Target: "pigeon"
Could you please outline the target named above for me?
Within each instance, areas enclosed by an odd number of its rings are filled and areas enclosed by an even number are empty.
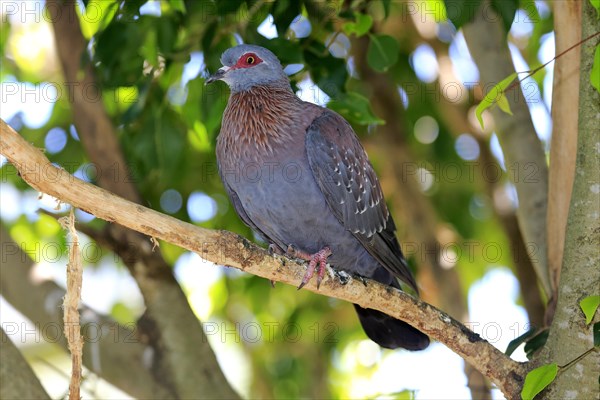
[[[205,85],[220,80],[230,87],[230,95],[223,115],[221,129],[217,139],[216,152],[219,174],[233,207],[243,222],[268,244],[271,251],[308,261],[308,268],[299,288],[305,285],[316,273],[317,285],[321,283],[328,265],[334,270],[370,279],[400,289],[399,279],[418,293],[417,286],[405,260],[395,234],[396,226],[386,205],[380,183],[363,147],[349,123],[340,115],[329,109],[301,100],[294,92],[278,58],[270,50],[255,45],[243,44],[226,50],[221,57],[222,68],[206,79]],[[355,304],[355,308],[366,335],[383,348],[417,350],[425,349],[429,344],[429,337],[407,323],[378,311],[361,307]]]

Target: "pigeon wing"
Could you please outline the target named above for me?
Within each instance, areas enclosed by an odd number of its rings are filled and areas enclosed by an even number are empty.
[[[416,284],[404,258],[395,235],[395,225],[386,205],[380,183],[364,149],[348,122],[336,113],[328,110],[315,119],[308,128],[305,142],[307,155],[311,171],[331,210],[343,226],[357,238],[369,253],[394,275],[416,289]]]

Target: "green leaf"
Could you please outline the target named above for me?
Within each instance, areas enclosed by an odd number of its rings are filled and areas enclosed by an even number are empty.
[[[596,10],[598,14],[598,18],[600,19],[600,0],[590,0],[590,2],[592,5]]]
[[[386,19],[389,17],[390,13],[391,0],[382,0],[382,4],[384,12],[384,19]]]
[[[508,114],[512,115],[508,102],[505,96],[504,92],[517,76],[517,72],[514,72],[491,89],[477,107],[476,110],[476,116],[483,130],[484,128],[482,114],[486,109],[491,108],[495,105],[498,104],[501,109]]]
[[[518,337],[514,339],[509,343],[505,352],[506,355],[509,356],[523,343],[527,342],[530,338],[534,337],[538,329],[537,328],[533,328]]]
[[[81,10],[78,6],[76,9],[77,14],[78,12],[82,33],[86,39],[90,39],[94,35],[100,30],[107,26],[110,21],[111,21],[118,10],[119,6],[115,0],[91,0],[85,5],[85,9]]]
[[[473,20],[475,14],[481,3],[481,0],[444,0],[446,10],[446,14],[448,18],[453,23],[457,30],[463,25]]]
[[[217,10],[217,13],[221,16],[227,15],[228,14],[233,13],[238,10],[243,3],[245,1],[241,0],[229,0],[227,1],[219,1],[215,2]]]
[[[428,14],[433,13],[434,19],[436,23],[444,22],[448,20],[446,9],[445,5],[443,0],[426,0],[424,4],[425,9],[426,9]]]
[[[600,93],[600,45],[597,45],[595,51],[594,59],[592,69],[590,75],[590,81],[593,87]],[[600,0],[597,1],[600,3]]]
[[[528,340],[524,348],[526,355],[528,359],[532,359],[536,352],[544,346],[547,340],[549,335],[549,329],[545,329],[538,333],[532,338]]]
[[[303,55],[300,47],[298,43],[278,36],[277,38],[261,40],[256,44],[262,45],[272,51],[279,59],[283,65],[294,63],[304,63]]]
[[[345,33],[349,36],[353,34],[359,37],[363,36],[369,31],[373,24],[373,20],[371,16],[367,14],[360,14],[356,13],[355,16],[356,22],[348,22],[343,25],[343,29]]]
[[[392,393],[390,393],[390,398],[392,398],[396,400],[414,400],[415,398],[415,391],[411,390],[403,390],[403,391]]]
[[[513,115],[512,110],[511,112],[510,106],[506,97],[504,93],[501,93],[500,97],[498,98],[497,103],[500,109],[506,113],[506,114]]]
[[[149,56],[152,52],[152,48],[142,49],[144,45],[150,45],[144,25],[148,18],[140,18],[138,23],[132,23],[116,19],[96,35],[96,48],[93,61],[94,65],[98,65],[97,73],[103,88],[114,88],[122,86],[135,86],[144,75],[143,70],[144,57],[141,51],[146,51]],[[139,49],[132,52],[131,49]]]
[[[140,47],[139,52],[151,66],[158,67],[159,65],[158,53],[157,40],[157,32],[153,30],[148,31],[143,46]]]
[[[333,57],[325,48],[321,43],[314,41],[303,51],[305,64],[310,66],[310,72],[313,80],[329,97],[336,98],[345,92],[345,86],[348,76],[347,66],[345,60]]]
[[[597,310],[600,305],[600,295],[595,295],[593,296],[589,296],[581,300],[579,304],[582,310],[586,317],[586,324],[590,324]]]
[[[301,10],[302,2],[295,0],[281,0],[274,3],[272,13],[274,20],[275,25],[279,36],[284,36],[286,32],[290,25],[297,16],[301,14]]]
[[[180,12],[184,14],[186,13],[186,9],[185,4],[183,0],[169,0],[170,6],[175,10]]]
[[[375,116],[371,110],[369,100],[365,97],[355,92],[351,92],[342,95],[328,103],[327,107],[337,112],[353,123],[364,125],[375,124],[384,124],[383,120]]]
[[[510,29],[513,21],[517,10],[519,5],[519,0],[492,0],[491,3],[492,8],[501,16],[504,28],[507,33]]]
[[[132,310],[123,303],[118,302],[113,305],[110,313],[113,318],[120,323],[125,325],[130,324],[136,321],[135,315]]]
[[[558,370],[558,365],[555,363],[541,366],[529,372],[526,377],[521,394],[521,398],[524,400],[528,400],[532,399],[552,382],[556,377]]]
[[[388,35],[370,35],[370,41],[367,54],[367,60],[370,67],[379,72],[384,72],[398,61],[399,51],[399,44],[394,38]]]

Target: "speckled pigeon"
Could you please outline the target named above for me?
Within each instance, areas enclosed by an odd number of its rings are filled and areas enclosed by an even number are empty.
[[[222,80],[230,87],[231,93],[224,113],[216,150],[220,176],[232,203],[240,218],[270,245],[271,250],[309,261],[308,269],[300,287],[307,283],[316,271],[318,284],[324,276],[327,262],[334,269],[373,279],[384,284],[399,288],[398,277],[417,291],[416,284],[408,268],[395,235],[395,224],[386,206],[380,184],[364,150],[349,123],[333,111],[301,100],[294,93],[277,57],[267,49],[253,45],[239,45],[224,52],[221,58],[222,66],[206,83]],[[413,327],[380,312],[354,305],[367,336],[382,347],[421,350],[428,346],[429,338]]]

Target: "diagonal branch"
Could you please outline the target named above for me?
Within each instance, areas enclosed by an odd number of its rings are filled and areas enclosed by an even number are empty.
[[[64,170],[54,167],[42,152],[33,147],[0,119],[0,151],[19,171],[23,179],[34,188],[106,220],[163,240],[199,254],[205,259],[220,264],[227,265],[275,281],[296,285],[301,279],[305,271],[303,266],[287,259],[271,255],[238,235],[230,232],[204,229],[130,202],[95,186],[77,179]],[[445,345],[465,359],[493,381],[508,398],[515,398],[520,391],[527,366],[511,359],[463,325],[438,309],[405,293],[371,281],[366,285],[354,279],[344,285],[334,279],[326,278],[319,290],[313,281],[304,286],[307,290],[358,304],[363,307],[379,310],[407,322]]]

